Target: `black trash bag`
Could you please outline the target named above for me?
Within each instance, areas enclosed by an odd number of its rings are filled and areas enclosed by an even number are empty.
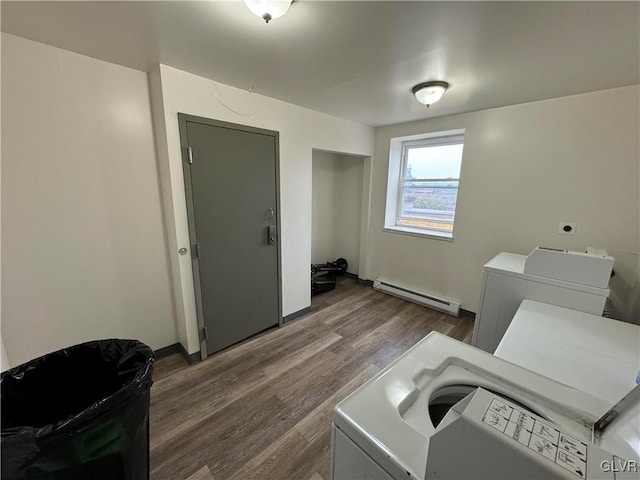
[[[41,480],[140,480],[149,478],[149,405],[154,355],[149,347],[136,340],[111,339],[84,343],[48,354],[2,373],[0,380],[2,425],[0,439],[2,480],[36,479]]]

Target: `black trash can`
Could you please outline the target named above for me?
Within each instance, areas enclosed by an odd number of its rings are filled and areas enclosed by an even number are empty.
[[[140,480],[149,479],[149,405],[154,355],[149,347],[136,340],[109,339],[84,343],[48,354],[2,373],[0,380],[2,425],[1,432],[1,468],[2,480],[35,479],[42,480]]]

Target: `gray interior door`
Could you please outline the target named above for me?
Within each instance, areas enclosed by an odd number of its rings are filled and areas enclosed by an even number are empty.
[[[278,232],[278,133],[269,131],[179,114],[185,183],[199,320],[205,325],[207,355],[220,350],[278,323],[281,319]]]

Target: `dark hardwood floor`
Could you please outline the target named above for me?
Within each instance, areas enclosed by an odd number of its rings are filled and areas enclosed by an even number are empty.
[[[353,279],[341,279],[335,290],[314,297],[310,314],[218,353],[190,367],[177,354],[156,362],[151,393],[150,428],[151,480],[197,480],[256,479],[265,480],[328,479],[329,472],[331,410],[342,399],[369,379],[431,331],[435,330],[469,343],[471,338],[473,323],[470,319],[452,316],[393,297],[359,285]]]

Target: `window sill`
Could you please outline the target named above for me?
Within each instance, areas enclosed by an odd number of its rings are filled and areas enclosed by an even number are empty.
[[[396,233],[420,237],[453,242],[453,235],[452,233],[421,229],[395,225],[392,225],[383,227],[383,230],[392,233]]]

